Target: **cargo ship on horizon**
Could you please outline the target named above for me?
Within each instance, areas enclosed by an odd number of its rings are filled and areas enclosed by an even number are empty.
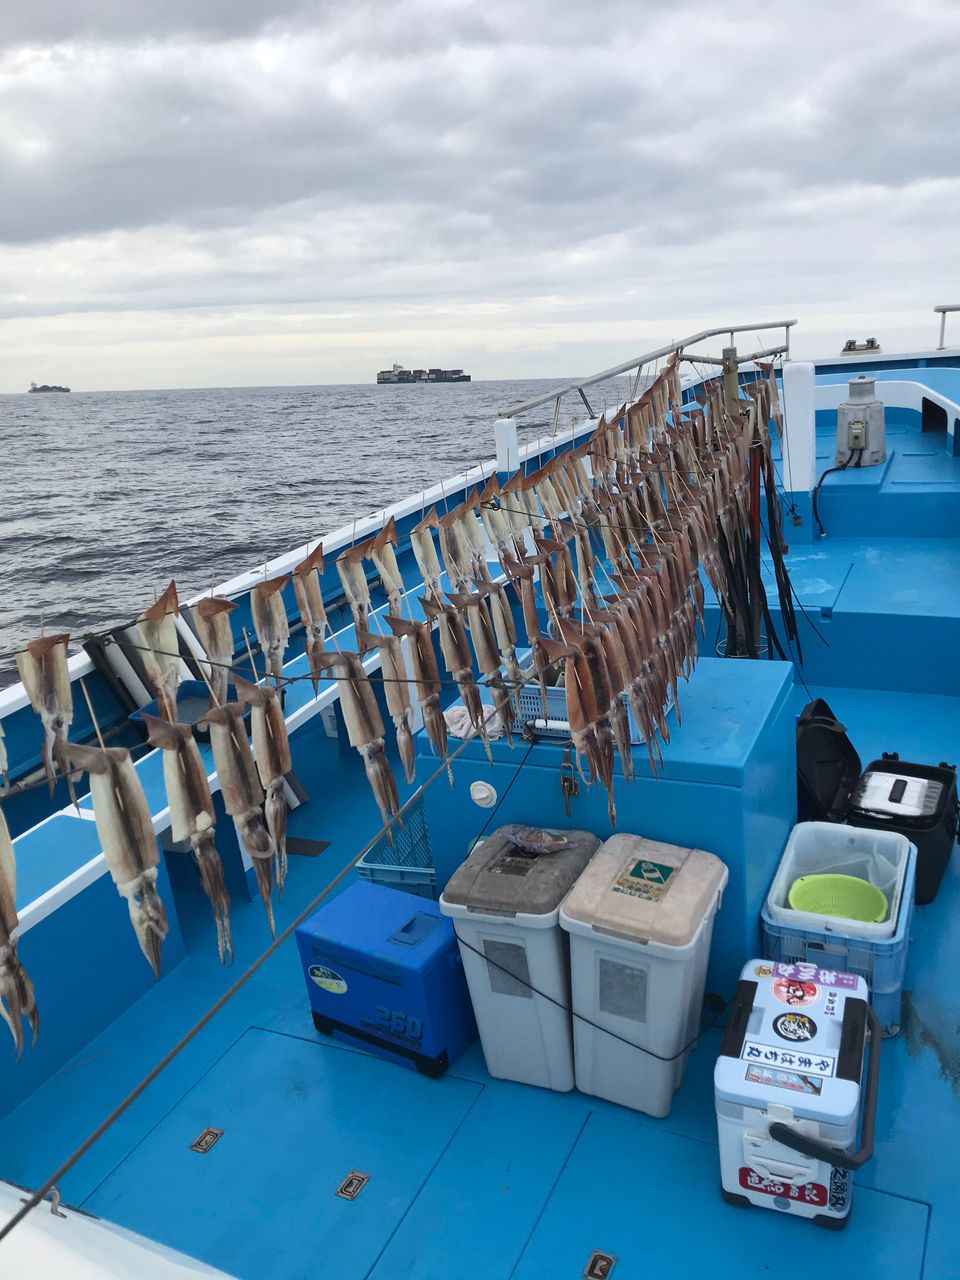
[[[408,370],[401,365],[395,362],[390,370],[380,370],[377,375],[377,384],[389,384],[423,382],[458,383],[470,382],[472,377],[461,369],[443,369],[437,368]]]
[[[46,393],[50,392],[69,393],[71,389],[65,386],[49,384],[38,384],[31,382],[28,393]]]

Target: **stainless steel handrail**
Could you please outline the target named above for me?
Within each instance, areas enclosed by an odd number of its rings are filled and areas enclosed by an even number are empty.
[[[579,392],[582,398],[584,388],[633,370],[653,361],[685,349],[709,338],[721,335],[729,335],[733,346],[733,335],[742,332],[755,332],[784,327],[786,336],[784,347],[789,352],[789,329],[797,323],[796,319],[767,322],[720,326],[699,332],[637,357],[584,379],[573,381],[566,385],[512,406],[498,410],[499,418],[511,418],[532,409],[561,398],[571,391]]]
[[[937,350],[943,350],[945,346],[945,333],[946,317],[947,313],[960,311],[960,304],[944,304],[933,307],[934,313],[940,313],[941,317],[939,342]]]

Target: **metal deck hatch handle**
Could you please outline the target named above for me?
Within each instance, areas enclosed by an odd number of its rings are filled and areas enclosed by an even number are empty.
[[[812,1138],[799,1133],[789,1126],[781,1122],[772,1123],[769,1129],[770,1137],[793,1150],[807,1156],[844,1169],[853,1171],[862,1167],[873,1156],[876,1113],[879,1081],[881,1028],[879,1021],[872,1008],[867,1007],[867,1018],[870,1030],[869,1062],[861,1137],[861,1145],[857,1151],[850,1153],[836,1150]]]

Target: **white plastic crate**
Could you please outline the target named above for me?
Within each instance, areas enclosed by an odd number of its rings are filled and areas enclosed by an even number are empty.
[[[766,912],[771,921],[791,929],[839,934],[870,939],[891,938],[896,930],[911,844],[906,836],[895,832],[853,827],[834,823],[807,822],[798,824],[793,828],[766,901]],[[801,876],[827,873],[850,875],[869,881],[885,894],[889,909],[884,922],[871,923],[795,910],[788,905],[789,890],[794,881]]]

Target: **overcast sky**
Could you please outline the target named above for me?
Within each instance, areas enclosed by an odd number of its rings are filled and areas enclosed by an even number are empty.
[[[7,0],[0,13],[0,391],[20,391],[31,379],[67,381],[76,388],[366,381],[391,362],[463,365],[479,377],[576,376],[715,322],[798,316],[800,351],[833,351],[844,336],[876,334],[888,350],[935,341],[934,303],[960,301],[960,146],[960,5],[953,0],[708,3],[602,0],[385,0]]]

